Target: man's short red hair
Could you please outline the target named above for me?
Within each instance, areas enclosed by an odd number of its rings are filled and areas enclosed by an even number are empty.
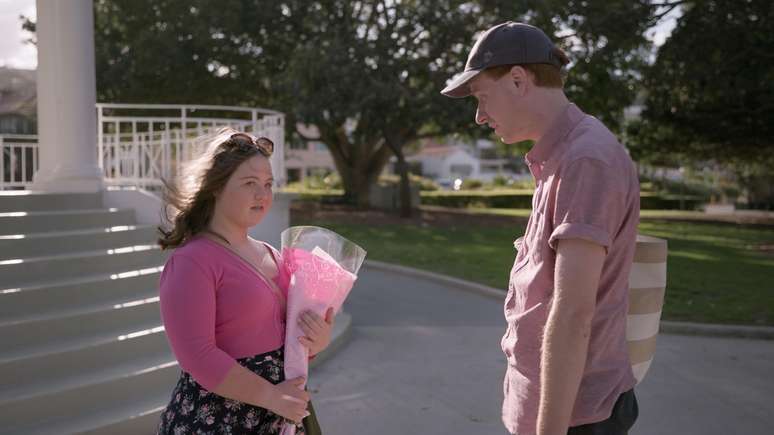
[[[483,72],[493,79],[499,79],[510,72],[511,68],[515,66],[519,66],[530,72],[534,78],[536,86],[550,88],[563,88],[564,82],[562,71],[558,67],[548,64],[511,64],[509,65],[501,65],[487,69]],[[569,59],[561,49],[555,47],[554,53],[564,64],[568,63]]]

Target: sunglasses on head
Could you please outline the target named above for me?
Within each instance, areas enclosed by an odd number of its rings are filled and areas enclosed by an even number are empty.
[[[272,155],[274,150],[274,143],[269,139],[265,137],[253,138],[250,134],[239,132],[241,133],[236,133],[230,136],[229,140],[241,146],[255,146],[264,156],[268,157]]]

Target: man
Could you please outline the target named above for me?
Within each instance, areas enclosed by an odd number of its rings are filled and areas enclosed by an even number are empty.
[[[508,362],[504,386],[503,422],[510,432],[518,435],[626,434],[638,415],[633,389],[636,383],[629,360],[625,333],[628,298],[628,278],[634,253],[639,212],[639,182],[634,166],[624,148],[601,122],[586,114],[568,100],[563,91],[561,69],[569,60],[540,29],[522,23],[506,22],[488,29],[478,40],[469,55],[465,69],[441,93],[458,98],[472,95],[478,99],[476,123],[489,125],[504,142],[535,141],[525,158],[536,183],[531,214],[524,236],[514,243],[518,252],[511,274],[504,310],[508,328],[501,343]]]

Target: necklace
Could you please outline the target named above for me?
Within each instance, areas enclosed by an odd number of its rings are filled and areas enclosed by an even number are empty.
[[[205,231],[210,233],[216,236],[224,241],[227,245],[231,245],[230,241],[225,237],[218,233],[210,229],[206,229]]]

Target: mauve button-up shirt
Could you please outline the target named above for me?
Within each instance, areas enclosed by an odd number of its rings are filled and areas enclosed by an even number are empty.
[[[531,214],[524,236],[513,243],[518,251],[511,274],[504,310],[508,328],[501,342],[508,363],[504,384],[503,423],[512,434],[529,435],[535,434],[540,396],[540,364],[543,335],[553,294],[557,244],[560,239],[584,239],[605,247],[606,255],[601,274],[586,363],[569,426],[583,425],[608,419],[618,396],[636,385],[629,360],[625,334],[628,303],[628,279],[634,253],[639,215],[639,181],[634,165],[624,148],[601,122],[570,104],[525,157],[536,182]]]

